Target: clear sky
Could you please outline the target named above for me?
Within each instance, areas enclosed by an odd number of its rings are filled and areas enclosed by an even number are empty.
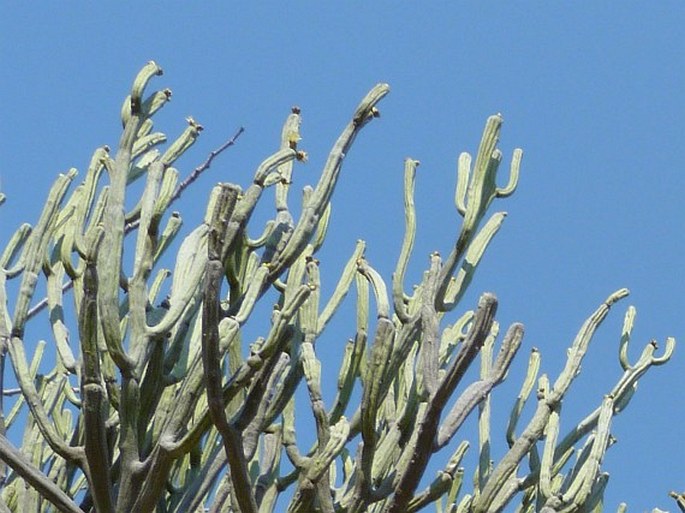
[[[156,119],[156,128],[171,135],[181,133],[190,114],[206,127],[200,140],[178,166],[187,173],[241,125],[247,131],[179,203],[188,231],[201,217],[209,188],[218,180],[248,184],[255,166],[278,145],[281,126],[294,103],[303,108],[302,147],[310,152],[310,162],[296,171],[295,187],[315,182],[328,150],[363,95],[377,82],[389,82],[392,93],[379,105],[383,116],[364,130],[349,155],[335,196],[331,235],[320,257],[330,287],[358,237],[367,240],[369,261],[389,280],[401,242],[403,226],[402,189],[403,159],[408,156],[421,160],[417,181],[418,240],[409,278],[417,282],[432,250],[447,254],[460,222],[452,201],[457,156],[463,150],[475,152],[486,116],[501,111],[505,120],[501,144],[507,164],[515,146],[525,149],[521,179],[515,195],[494,205],[509,214],[482,264],[462,307],[471,309],[482,290],[494,291],[500,299],[498,318],[503,325],[519,320],[527,326],[524,346],[505,386],[495,392],[495,406],[510,407],[531,347],[541,348],[544,370],[555,378],[565,359],[565,350],[585,318],[614,290],[627,286],[633,294],[617,305],[597,335],[562,413],[562,432],[595,407],[620,375],[617,351],[624,310],[631,303],[639,309],[631,356],[635,360],[649,339],[681,338],[685,330],[683,288],[685,240],[683,205],[685,167],[679,153],[683,138],[685,70],[685,3],[675,1],[629,2],[321,2],[204,3],[156,2],[5,4],[0,25],[2,123],[0,127],[0,179],[8,200],[0,209],[0,240],[4,244],[21,220],[33,223],[55,175],[73,166],[84,172],[93,150],[106,143],[115,148],[120,130],[119,110],[135,72],[152,58],[166,70],[153,87],[171,87],[174,99]],[[648,372],[629,408],[616,418],[612,429],[619,442],[609,450],[603,468],[612,474],[605,502],[609,512],[623,499],[634,513],[659,508],[675,510],[666,492],[685,489],[685,452],[682,442],[685,413],[685,347],[679,347],[671,363]],[[503,446],[494,445],[497,459]]]

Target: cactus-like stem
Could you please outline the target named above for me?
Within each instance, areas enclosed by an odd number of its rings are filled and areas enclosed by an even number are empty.
[[[23,339],[24,328],[27,318],[29,303],[35,291],[39,270],[43,264],[43,260],[58,213],[59,206],[75,173],[73,169],[68,175],[60,175],[50,191],[42,216],[26,243],[23,249],[26,256],[23,265],[23,277],[12,322],[11,333],[5,332],[7,346],[15,371],[18,383],[41,432],[52,449],[66,459],[73,462],[84,462],[83,447],[70,447],[59,434],[49,418],[27,365]]]
[[[407,158],[405,161],[404,182],[404,200],[405,222],[405,231],[401,249],[392,283],[394,307],[396,313],[401,322],[405,323],[409,322],[409,316],[406,310],[405,295],[403,288],[404,278],[411,253],[413,249],[416,230],[416,216],[414,202],[415,176],[419,161]]]
[[[51,188],[42,215],[25,244],[24,250],[23,274],[12,322],[12,333],[20,339],[23,335],[30,302],[34,294],[40,270],[43,264],[50,238],[59,214],[59,208],[71,182],[76,175],[76,170],[72,169],[66,174],[61,174]]]
[[[349,290],[356,273],[357,263],[362,257],[366,244],[362,241],[357,241],[355,249],[342,272],[340,278],[330,299],[318,317],[317,328],[317,336],[320,335],[331,318],[342,302]]]
[[[281,149],[290,149],[297,150],[297,145],[300,139],[300,130],[301,120],[299,107],[293,107],[284,124],[281,135]],[[287,197],[292,178],[293,164],[293,160],[279,167],[278,172],[280,180],[276,186],[275,203],[277,212],[288,211],[287,201]]]
[[[491,202],[497,197],[505,197],[513,193],[517,185],[522,151],[516,150],[512,162],[508,185],[502,189],[498,188],[495,181],[498,167],[501,160],[501,152],[496,149],[503,118],[499,114],[488,117],[472,172],[470,168],[471,160],[469,154],[462,154],[459,159],[457,184],[455,202],[457,209],[464,217],[462,228],[454,247],[447,259],[441,272],[439,289],[435,299],[437,311],[451,310],[456,305],[445,298],[454,272],[469,246],[474,235]]]
[[[376,425],[378,414],[378,410],[384,385],[384,378],[389,356],[392,350],[395,329],[392,322],[384,317],[379,317],[377,327],[363,379],[363,387],[361,409],[361,432],[363,441],[358,481],[358,496],[363,500],[371,495],[371,473],[377,445],[377,438]]]
[[[474,478],[477,490],[483,487],[491,470],[492,461],[490,448],[491,444],[490,426],[491,422],[490,394],[486,394],[478,405],[478,431],[479,461]],[[484,343],[480,353],[481,358],[480,375],[480,379],[487,379],[492,372],[492,365],[494,341],[499,333],[499,323],[494,320],[489,334]]]
[[[383,318],[388,319],[390,316],[390,304],[385,284],[381,276],[374,268],[370,266],[366,260],[362,258],[357,262],[358,270],[369,282],[371,285],[376,299],[377,307],[377,311],[379,318]]]
[[[36,467],[26,460],[26,456],[19,450],[15,448],[5,436],[0,433],[0,457],[5,462],[19,475],[29,483],[39,493],[58,508],[61,512],[68,513],[82,513],[82,511],[73,501],[70,497],[51,481]]]
[[[62,300],[63,293],[62,284],[64,273],[61,262],[50,268],[47,278],[48,292],[47,290],[48,304],[51,318],[53,321],[51,325],[58,353],[62,363],[67,370],[76,375],[76,360],[69,344],[69,332],[64,319],[64,314]]]
[[[166,168],[174,162],[188,149],[192,146],[197,139],[200,133],[203,129],[202,125],[198,124],[192,117],[187,119],[188,126],[180,136],[174,141],[160,158],[159,160]]]
[[[614,414],[620,412],[630,400],[637,386],[638,381],[651,366],[661,364],[671,358],[675,345],[673,338],[668,338],[663,356],[657,357],[652,356],[657,347],[655,342],[648,343],[642,355],[636,364],[630,366],[608,394],[614,398],[613,405]],[[567,451],[579,440],[597,426],[600,414],[602,408],[598,408],[582,420],[566,435],[557,448],[557,456]]]
[[[433,450],[439,450],[449,442],[474,408],[484,400],[495,386],[502,382],[511,363],[518,350],[522,341],[524,328],[521,324],[516,323],[511,326],[503,339],[502,346],[492,370],[484,377],[468,386],[457,400],[440,427]]]
[[[607,299],[586,321],[579,332],[570,349],[569,356],[565,366],[554,384],[552,392],[554,401],[560,400],[578,373],[581,362],[587,351],[591,338],[599,325],[607,315],[611,306],[619,300],[627,296],[629,292],[627,289],[620,289],[610,295]]]
[[[457,166],[457,184],[455,190],[455,205],[460,215],[465,216],[467,208],[466,203],[466,197],[468,189],[471,170],[471,155],[466,152],[462,152],[459,156]]]
[[[554,451],[557,441],[559,431],[560,403],[554,407],[550,413],[545,430],[545,439],[543,455],[540,463],[539,482],[539,501],[546,501],[550,499],[556,491],[552,487],[552,472],[554,460]]]
[[[607,395],[602,402],[596,433],[592,441],[592,446],[587,458],[579,469],[575,474],[575,478],[570,484],[561,497],[563,503],[578,506],[585,504],[596,485],[596,480],[599,476],[599,471],[601,460],[608,446],[609,440],[609,431],[610,423],[613,412],[613,397]]]
[[[245,513],[257,513],[257,506],[249,482],[246,463],[243,453],[241,436],[239,431],[229,424],[224,408],[220,361],[218,324],[219,326],[219,297],[221,277],[223,276],[223,266],[220,260],[224,229],[235,205],[235,197],[230,189],[224,189],[220,198],[210,226],[210,236],[208,246],[208,255],[203,296],[203,315],[202,356],[209,411],[213,423],[220,432],[231,471],[230,475],[236,499],[241,510]]]
[[[32,227],[28,223],[24,223],[16,230],[10,239],[0,258],[0,265],[3,270],[3,274],[10,279],[19,275],[23,270],[25,266],[25,259],[23,249],[29,238],[32,232]],[[19,257],[17,262],[12,266],[12,262]],[[3,308],[6,309],[6,305],[3,304]]]
[[[282,253],[271,262],[271,276],[277,277],[289,266],[308,243],[315,229],[329,202],[336,185],[342,165],[343,160],[358,133],[365,124],[378,115],[376,105],[389,91],[388,84],[377,84],[365,97],[356,109],[352,120],[342,132],[330,153],[319,182],[310,199],[303,205],[302,214],[289,240]]]
[[[80,310],[79,324],[83,364],[81,389],[82,407],[84,416],[85,452],[90,468],[91,493],[97,511],[108,512],[114,511],[110,469],[111,456],[109,452],[105,422],[106,391],[104,390],[100,365],[100,356],[97,344],[98,327],[97,302],[97,274],[95,263],[100,239],[95,239],[93,244],[83,277],[83,298]]]
[[[146,318],[148,291],[147,283],[153,264],[153,260],[157,238],[157,227],[153,215],[154,206],[158,194],[164,171],[164,165],[160,162],[156,162],[151,165],[146,186],[141,201],[141,215],[135,253],[136,257],[134,264],[133,275],[129,281],[129,290],[130,312],[129,319],[131,330],[129,350],[132,360],[135,364],[135,376],[141,376],[151,348],[147,334],[147,323]]]
[[[506,433],[507,442],[510,448],[514,444],[516,427],[525,404],[529,398],[538,375],[540,366],[540,354],[537,348],[532,348],[525,378],[520,391],[515,402],[511,412]]]
[[[336,422],[343,414],[349,402],[354,384],[358,376],[365,375],[365,357],[368,327],[368,303],[369,287],[368,282],[360,273],[356,273],[357,297],[356,334],[353,340],[348,341],[338,380],[338,393],[334,403],[334,407],[329,416],[331,422]],[[356,262],[351,259],[345,269],[344,273],[352,272],[352,265],[356,266]],[[319,318],[319,327],[323,316],[328,308],[327,306]],[[363,245],[358,244],[358,249],[363,251]],[[336,295],[335,293],[328,305],[334,301]],[[337,294],[340,285],[336,289]]]
[[[326,206],[318,222],[316,231],[309,246],[310,246],[313,254],[317,252],[323,245],[328,229],[332,211],[332,204],[330,201]]]
[[[437,283],[437,277],[441,263],[439,255],[435,252],[431,257],[431,263],[430,268],[424,279],[424,285],[421,290],[421,306],[419,311],[421,327],[423,335],[419,351],[419,361],[420,369],[418,385],[420,397],[432,397],[437,388],[439,380],[439,318],[433,304],[433,299]]]
[[[437,476],[431,483],[428,488],[413,498],[409,504],[407,510],[411,512],[420,510],[429,503],[437,500],[449,491],[448,503],[458,494],[458,489],[461,485],[463,476],[463,471],[458,466],[465,454],[468,447],[468,442],[462,442],[458,447],[450,459],[445,469],[439,471]]]
[[[520,171],[520,167],[523,155],[523,151],[519,148],[516,148],[513,153],[510,167],[509,178],[507,185],[501,188],[499,186],[496,190],[496,196],[502,198],[507,197],[514,193],[518,184],[518,182]]]
[[[142,69],[135,79],[130,98],[130,111],[124,107],[122,111],[122,119],[124,123],[124,131],[120,140],[118,152],[115,161],[105,158],[105,166],[109,174],[110,186],[103,221],[105,225],[105,232],[99,257],[98,266],[101,271],[99,276],[98,297],[98,307],[104,337],[111,355],[121,372],[126,376],[130,376],[134,369],[134,363],[123,347],[119,311],[119,292],[125,221],[124,207],[125,193],[132,157],[133,147],[138,131],[146,116],[141,111],[143,90],[152,76],[161,74],[162,70],[152,61]]]
[[[462,378],[470,364],[481,348],[490,330],[495,312],[497,303],[496,298],[491,294],[486,294],[481,297],[474,320],[466,340],[431,398],[428,407],[420,421],[410,446],[411,455],[406,466],[396,480],[395,492],[385,509],[385,513],[398,513],[406,507],[424,472],[438,428],[440,415],[450,395]]]
[[[471,282],[486,250],[490,242],[499,230],[506,216],[505,212],[499,212],[492,215],[483,227],[473,239],[465,253],[464,258],[459,269],[454,277],[450,281],[447,287],[445,298],[445,308],[451,310],[458,304]]]
[[[621,289],[610,295],[607,299],[586,321],[577,335],[570,349],[568,359],[565,367],[552,387],[541,394],[535,414],[524,431],[493,471],[488,482],[474,504],[474,512],[484,512],[489,510],[499,490],[515,471],[519,463],[541,436],[547,424],[550,415],[556,404],[560,402],[573,380],[578,374],[579,367],[588,347],[590,341],[599,324],[603,321],[613,304],[628,294],[627,289]]]

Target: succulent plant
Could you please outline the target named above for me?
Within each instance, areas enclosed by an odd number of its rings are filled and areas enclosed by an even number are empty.
[[[308,156],[299,147],[300,111],[295,107],[285,121],[279,149],[261,162],[248,188],[221,182],[209,194],[204,221],[185,235],[171,269],[164,268],[162,256],[181,232],[182,218],[170,206],[221,150],[233,144],[243,129],[183,181],[173,163],[191,147],[203,128],[191,118],[185,131],[165,149],[166,136],[153,130],[152,116],[171,98],[168,88],[144,96],[150,81],[163,71],[151,61],[138,74],[120,112],[124,130],[115,154],[105,147],[96,150],[81,183],[73,188],[78,173],[73,169],[57,177],[36,226],[20,225],[0,258],[0,371],[4,377],[8,355],[19,389],[2,389],[0,409],[0,511],[125,512],[273,512],[322,512],[413,512],[435,503],[439,512],[495,512],[517,502],[519,512],[600,511],[608,475],[601,470],[602,457],[612,443],[611,421],[629,402],[643,373],[671,358],[675,341],[669,337],[662,355],[651,341],[635,363],[626,356],[636,310],[629,306],[618,351],[623,374],[593,412],[560,438],[560,410],[597,327],[628,290],[614,291],[586,320],[570,347],[564,370],[554,379],[540,373],[540,353],[534,349],[506,431],[499,434],[509,448],[498,460],[491,452],[490,394],[503,380],[522,343],[524,326],[514,322],[500,338],[495,294],[483,293],[474,309],[464,308],[462,299],[489,244],[504,222],[505,212],[487,213],[496,200],[510,196],[517,187],[522,151],[515,149],[504,188],[497,185],[503,155],[497,147],[503,119],[498,113],[487,120],[474,163],[467,152],[459,156],[455,206],[464,221],[446,260],[434,252],[420,283],[407,292],[404,282],[416,231],[414,191],[418,160],[406,159],[404,174],[405,235],[390,286],[364,256],[365,242],[358,241],[330,297],[323,297],[317,253],[326,238],[333,194],[345,158],[359,132],[380,113],[377,106],[389,91],[388,84],[378,84],[363,98],[331,150],[315,187],[305,186],[299,218],[295,219],[288,206],[294,167]],[[325,404],[323,391],[317,341],[352,289],[356,292],[356,325],[351,326],[333,404]],[[25,343],[26,325],[46,309],[57,360],[49,374],[37,373],[46,342],[39,342],[29,363]],[[307,449],[297,440],[295,394],[299,387],[308,393],[317,441]],[[478,462],[471,487],[466,484],[462,462],[471,437],[460,428],[473,411],[478,410]],[[275,187],[274,217],[254,240],[246,229],[265,188]],[[269,318],[259,320],[262,335],[248,344],[243,326],[260,315],[257,303],[277,296]],[[446,447],[453,452],[443,469],[426,486],[425,472],[432,457]],[[23,421],[20,447],[8,439],[8,429]],[[521,414],[534,389],[537,406],[528,420]],[[467,384],[466,371],[480,357],[480,374]],[[131,199],[130,183],[145,180],[139,199]],[[124,269],[124,258],[133,262],[129,275]]]

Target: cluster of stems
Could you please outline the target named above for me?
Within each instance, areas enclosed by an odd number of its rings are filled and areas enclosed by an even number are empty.
[[[533,348],[522,386],[500,441],[508,446],[498,457],[491,448],[490,395],[504,379],[523,341],[524,325],[514,322],[500,338],[496,296],[485,292],[473,309],[464,309],[461,301],[489,244],[505,220],[505,212],[488,213],[490,205],[516,191],[522,152],[514,150],[505,186],[499,186],[501,115],[488,118],[474,162],[467,152],[458,157],[455,208],[463,220],[446,259],[433,252],[421,281],[408,292],[404,283],[417,229],[413,190],[419,161],[406,159],[404,173],[405,234],[390,287],[364,257],[365,242],[358,241],[329,298],[323,297],[317,254],[327,235],[333,194],[345,158],[360,130],[379,115],[377,105],[390,89],[379,83],[363,98],[333,146],[315,187],[305,186],[297,220],[288,205],[296,165],[307,158],[299,146],[300,111],[294,107],[284,125],[279,149],[260,163],[247,189],[229,182],[216,185],[209,196],[204,221],[183,238],[170,270],[163,255],[181,232],[182,217],[169,209],[190,181],[181,182],[173,163],[191,147],[203,128],[190,118],[187,129],[172,143],[153,129],[152,116],[171,99],[168,88],[145,96],[148,83],[163,70],[152,61],[140,71],[121,110],[123,133],[114,156],[106,146],[95,151],[83,181],[69,192],[77,170],[58,176],[36,226],[19,226],[0,259],[0,513],[38,511],[118,513],[138,512],[345,513],[394,513],[418,511],[434,503],[439,512],[496,512],[517,501],[519,512],[600,511],[608,475],[601,470],[602,457],[612,443],[611,419],[628,404],[644,372],[669,360],[675,343],[670,337],[661,356],[651,341],[635,363],[627,355],[636,310],[628,308],[619,347],[620,377],[595,410],[561,437],[561,408],[595,332],[612,305],[627,295],[625,288],[613,293],[590,315],[569,348],[565,367],[555,380],[540,372],[540,353]],[[333,403],[324,401],[319,348],[329,323],[351,290],[356,291],[356,319],[350,326]],[[38,373],[47,342],[39,342],[29,363],[26,352],[27,322],[41,318],[39,305],[46,307],[55,363],[51,373]],[[478,464],[470,485],[461,464],[471,437],[460,428],[474,411],[478,416]],[[308,396],[312,427],[316,442],[304,448],[296,429],[296,393],[301,387]],[[255,239],[247,234],[253,212],[268,187],[274,187],[275,213]],[[430,463],[443,449],[450,454],[433,480],[425,476]],[[7,356],[16,377],[18,395],[4,386]],[[246,341],[246,322],[261,326],[261,336]],[[146,181],[138,198],[132,200],[129,185],[139,179]],[[262,301],[275,302],[269,318],[258,320]],[[9,439],[17,422],[24,422],[19,447]],[[528,420],[522,413],[532,395],[537,405]],[[468,382],[467,371],[480,358],[478,377]],[[47,300],[38,302],[41,283]]]

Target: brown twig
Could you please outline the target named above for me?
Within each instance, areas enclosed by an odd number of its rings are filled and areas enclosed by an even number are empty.
[[[230,139],[225,142],[219,147],[211,152],[203,163],[194,169],[178,186],[171,199],[170,204],[178,199],[186,188],[192,184],[202,173],[208,169],[215,158],[224,151],[235,144],[240,135],[246,130],[241,126]]]
[[[184,190],[190,186],[193,182],[197,180],[202,173],[208,169],[215,158],[225,150],[234,145],[239,136],[246,130],[241,126],[230,139],[225,142],[219,147],[211,152],[210,153],[205,161],[194,169],[177,187],[168,205],[170,205],[180,198]],[[139,220],[137,219],[125,225],[125,234],[127,234],[134,230],[139,225]]]

